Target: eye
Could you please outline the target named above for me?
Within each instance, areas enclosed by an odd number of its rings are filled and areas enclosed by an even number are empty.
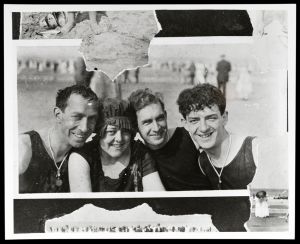
[[[77,115],[73,115],[72,118],[74,120],[80,120],[82,117],[83,116]]]
[[[146,121],[145,121],[141,124],[146,125],[152,124],[150,123],[153,121],[148,120]]]
[[[207,119],[210,121],[214,121],[218,119],[215,117],[211,117]]]
[[[164,121],[166,119],[164,118],[166,117],[162,116],[158,118],[157,121]]]
[[[116,130],[108,130],[105,132],[109,135],[113,135],[116,134]]]
[[[193,120],[189,120],[189,123],[194,124],[195,124],[199,121],[195,119],[191,119]]]

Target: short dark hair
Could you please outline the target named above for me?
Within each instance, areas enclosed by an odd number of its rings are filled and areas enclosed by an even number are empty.
[[[72,94],[76,94],[81,95],[81,96],[89,101],[94,101],[97,103],[98,103],[98,99],[97,95],[93,92],[91,88],[81,85],[74,85],[58,90],[56,98],[56,107],[60,108],[63,112],[67,106],[67,103],[69,98]]]
[[[204,107],[211,107],[217,105],[222,116],[225,111],[226,107],[226,100],[224,96],[220,90],[216,87],[207,83],[197,85],[191,88],[186,89],[181,92],[177,100],[177,104],[179,105],[179,111],[185,119],[188,114],[192,111],[196,111],[204,109]]]
[[[137,123],[137,119],[136,112],[140,110],[149,105],[154,104],[160,104],[164,112],[165,108],[162,94],[158,92],[154,93],[151,89],[147,88],[144,89],[139,89],[131,93],[128,99],[130,103],[130,105],[135,112],[134,115],[135,116],[133,126],[137,129],[138,127]]]
[[[163,110],[165,110],[162,94],[158,92],[154,93],[151,89],[147,88],[143,89],[139,89],[131,93],[128,99],[131,104],[135,110],[136,111],[138,111],[151,104],[159,104],[161,105]]]

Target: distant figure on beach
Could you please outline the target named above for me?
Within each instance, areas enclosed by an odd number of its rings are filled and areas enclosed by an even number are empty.
[[[229,73],[231,70],[231,65],[229,61],[225,60],[226,55],[225,57],[224,53],[222,56],[221,54],[221,59],[217,64],[217,65],[216,69],[218,73],[217,78],[218,87],[222,92],[225,98],[226,98],[226,85],[229,79]]]
[[[257,217],[264,218],[269,216],[269,209],[267,201],[267,195],[265,191],[260,191],[256,193],[255,200],[255,217]]]
[[[184,84],[188,84],[193,85],[194,83],[196,68],[194,62],[190,61],[186,63],[182,70],[182,83]]]
[[[196,68],[195,80],[194,85],[206,83],[207,81],[207,76],[209,71],[208,70],[204,63],[197,63],[195,64]]]
[[[239,99],[246,100],[250,99],[249,98],[249,97],[253,91],[253,87],[250,76],[249,71],[247,68],[248,67],[242,67],[240,70],[239,76],[236,87],[236,91],[238,95]]]

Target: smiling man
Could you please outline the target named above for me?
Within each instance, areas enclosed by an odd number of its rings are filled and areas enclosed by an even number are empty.
[[[72,147],[77,148],[81,147],[92,133],[94,131],[98,115],[98,99],[95,93],[89,88],[79,85],[74,85],[58,91],[56,99],[56,105],[54,109],[55,123],[52,128],[45,128],[37,131],[33,130],[19,135],[19,193],[39,193],[62,192],[68,192],[69,188],[67,163],[69,152]]]
[[[189,132],[195,144],[199,146],[199,150],[202,151],[198,159],[199,167],[204,175],[208,178],[214,190],[247,189],[255,176],[257,160],[257,139],[251,136],[239,135],[227,131],[225,127],[228,120],[228,113],[226,110],[226,101],[225,97],[219,89],[209,84],[205,83],[182,91],[177,100],[179,106],[179,110],[185,120],[186,128]],[[220,200],[220,205],[214,208],[214,213],[215,223],[220,231],[247,231],[244,225],[250,217],[250,212],[251,206],[249,197],[240,197],[229,205],[223,204],[223,200]]]
[[[220,90],[212,85],[206,83],[183,91],[179,95],[177,102],[179,106],[179,110],[185,120],[186,128],[195,142],[203,152],[199,158],[199,165],[203,174],[207,176],[211,183],[214,189],[220,190],[223,189],[247,189],[247,186],[251,183],[256,171],[257,153],[257,140],[255,137],[233,134],[226,130],[225,126],[228,120],[228,113],[226,110],[226,101],[224,96]]]
[[[161,95],[157,93],[153,93],[149,88],[136,90],[130,95],[129,99],[136,112],[136,126],[142,139],[143,139],[145,144],[150,150],[151,156],[155,159],[160,177],[167,191],[203,190],[207,190],[211,189],[210,183],[202,173],[198,165],[198,159],[199,153],[187,130],[181,126],[174,129],[169,129],[167,123],[167,115]]]

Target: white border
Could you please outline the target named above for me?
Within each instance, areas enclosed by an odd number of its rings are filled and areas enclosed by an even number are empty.
[[[73,5],[63,4],[51,5],[47,4],[43,5],[29,4],[6,4],[7,7],[15,12],[30,12],[53,11],[89,11],[93,10],[102,11],[110,11],[133,10],[195,10],[193,9],[202,10],[215,10],[219,9],[230,10],[279,10],[291,8],[293,4],[229,4],[157,4],[159,5],[151,4],[140,5],[136,4],[97,4]]]
[[[76,198],[74,199],[81,198],[88,199],[111,198],[164,198],[187,197],[237,197],[250,196],[249,191],[247,190],[220,190],[222,191],[216,190],[206,190],[204,191],[177,191],[145,192],[107,192],[103,193],[99,192],[86,193],[54,193],[24,194],[19,194],[15,195],[15,199],[59,199]]]
[[[49,239],[90,238],[148,238],[154,237],[160,239],[169,238],[173,239],[182,238],[186,239],[193,238],[231,238],[235,239],[239,238],[282,239],[290,239],[295,237],[295,139],[295,74],[296,70],[295,65],[296,56],[295,52],[296,48],[296,4],[272,4],[266,5],[262,4],[248,5],[204,5],[200,4],[194,5],[90,5],[13,5],[9,4],[4,6],[4,55],[5,59],[4,66],[4,74],[5,124],[5,208],[5,235],[6,239],[36,239],[48,237]],[[12,71],[11,67],[16,67],[16,46],[45,46],[49,45],[54,46],[79,46],[81,41],[77,39],[47,40],[40,42],[36,40],[12,40],[11,29],[12,31],[11,12],[30,12],[53,11],[57,10],[62,11],[78,10],[82,11],[95,10],[100,10],[130,10],[197,9],[228,9],[251,10],[284,10],[288,11],[289,44],[288,49],[289,71],[288,75],[289,83],[288,91],[289,97],[289,148],[289,207],[290,215],[288,232],[238,233],[220,233],[211,235],[210,233],[183,233],[170,235],[169,233],[143,233],[140,235],[136,233],[129,235],[117,233],[103,233],[96,235],[90,233],[77,235],[57,234],[53,235],[37,234],[13,234],[13,198],[18,199],[40,198],[84,198],[117,198],[121,198],[120,194],[108,193],[102,193],[90,195],[91,193],[80,194],[80,197],[76,194],[20,194],[14,195],[12,180],[13,172],[16,172],[17,152],[15,145],[17,145],[17,135],[16,135],[18,120],[17,112],[12,109],[17,107],[16,83],[12,82],[17,80],[15,70]],[[126,198],[167,197],[211,197],[212,191],[201,191],[189,192],[186,191],[182,192],[162,192],[162,194],[155,192],[149,193],[145,192],[141,193],[122,193]],[[238,196],[235,194],[250,194],[247,190],[242,192],[236,190],[232,191],[213,191],[220,196]],[[153,41],[153,45],[162,45],[165,41],[161,37]],[[199,44],[200,40],[196,38],[190,38],[190,44]],[[251,42],[251,38],[245,38],[245,42]],[[220,38],[215,38],[217,44]],[[203,43],[206,39],[201,38]],[[178,38],[175,42],[181,40]]]

